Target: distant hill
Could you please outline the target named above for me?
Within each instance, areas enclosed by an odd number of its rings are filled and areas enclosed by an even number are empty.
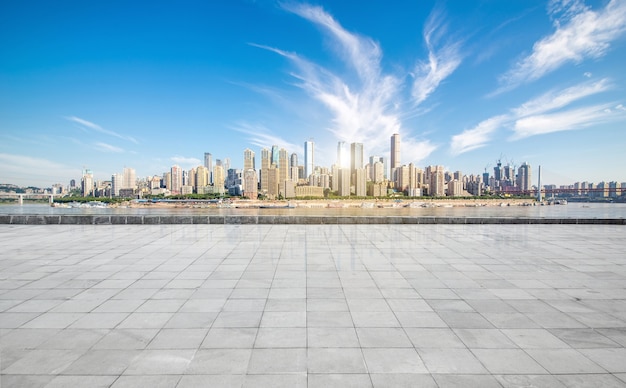
[[[23,188],[13,184],[1,183],[0,184],[0,192],[10,192],[21,193],[25,193],[28,191],[38,191],[39,189],[40,188],[33,187],[29,187]]]

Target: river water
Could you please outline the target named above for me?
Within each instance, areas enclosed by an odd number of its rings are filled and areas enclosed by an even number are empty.
[[[309,216],[400,216],[423,217],[504,217],[527,218],[616,218],[621,219],[626,218],[626,204],[618,203],[570,203],[566,205],[521,206],[450,207],[423,207],[412,208],[408,207],[386,208],[297,208],[249,209],[225,208],[77,208],[58,208],[43,204],[5,205],[0,205],[0,214],[57,215],[67,214],[118,215],[286,215]]]

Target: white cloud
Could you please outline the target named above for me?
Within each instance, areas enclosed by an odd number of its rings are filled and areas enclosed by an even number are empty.
[[[532,53],[519,61],[506,73],[500,79],[502,86],[495,94],[511,89],[523,83],[536,80],[553,71],[567,63],[579,63],[588,58],[598,58],[604,56],[609,49],[612,42],[626,31],[626,2],[622,0],[611,0],[604,8],[597,11],[591,10],[579,1],[555,1],[551,3],[550,14],[554,16],[560,16],[554,23],[556,29],[554,33],[545,37],[534,44]]]
[[[80,125],[82,128],[86,128],[97,132],[111,136],[138,144],[137,140],[130,136],[125,135],[112,131],[105,129],[98,125],[92,122],[73,116],[65,117],[65,119]]]
[[[436,147],[429,142],[413,139],[402,127],[402,117],[413,113],[401,110],[407,101],[402,95],[404,75],[385,74],[381,69],[382,51],[378,43],[371,39],[347,31],[330,15],[323,8],[304,4],[300,5],[284,5],[283,8],[315,24],[327,33],[344,63],[353,72],[346,77],[341,77],[321,66],[305,59],[298,54],[271,47],[259,45],[254,46],[274,52],[288,59],[295,65],[297,70],[291,74],[296,81],[296,86],[302,89],[328,109],[332,115],[332,122],[328,130],[340,141],[363,143],[367,154],[383,154],[389,151],[390,138],[393,133],[401,133],[407,151],[403,153],[403,161],[418,162],[428,156]],[[421,74],[420,83],[426,90],[418,103],[428,96],[451,71],[447,59],[442,63],[439,57],[440,53],[431,51],[430,62],[434,68]],[[237,129],[253,135],[252,142],[257,145],[271,143],[271,131],[264,129],[258,132],[244,128]],[[446,46],[443,50],[443,56],[448,58],[452,49]],[[433,29],[428,37],[435,33]]]
[[[510,115],[502,115],[498,116],[495,116],[481,122],[473,128],[466,130],[459,134],[452,137],[450,149],[453,155],[457,155],[483,147],[490,141],[494,133],[504,125],[511,120]]]
[[[254,145],[260,148],[266,148],[270,149],[274,144],[291,152],[295,152],[298,154],[303,155],[303,146],[301,145],[294,144],[282,138],[273,135],[271,131],[263,125],[257,124],[252,124],[241,122],[231,127],[233,130],[250,135],[250,142]]]
[[[124,151],[123,149],[106,143],[100,142],[98,142],[94,144],[96,149],[103,152],[119,153],[123,153]]]
[[[2,165],[2,179],[7,181],[5,183],[11,183],[24,186],[33,185],[38,186],[43,185],[51,185],[57,183],[62,183],[66,184],[70,179],[80,175],[80,168],[71,168],[65,165],[42,158],[36,158],[28,156],[2,153],[0,153],[0,165]]]
[[[526,102],[504,114],[492,117],[481,122],[476,126],[452,137],[450,146],[450,150],[453,155],[458,155],[487,145],[500,129],[510,129],[514,132],[510,140],[517,140],[530,136],[571,129],[577,129],[619,118],[621,116],[605,116],[610,105],[601,105],[602,109],[597,105],[564,111],[558,111],[573,103],[588,97],[611,89],[612,85],[608,78],[593,82],[586,82],[560,90],[552,90]]]
[[[583,74],[586,78],[590,78],[592,77],[592,73],[590,72],[586,72]]]
[[[439,49],[434,48],[438,45],[439,37],[445,30],[442,19],[441,13],[437,11],[433,11],[426,22],[424,30],[424,39],[429,52],[428,61],[418,63],[415,69],[415,80],[413,84],[412,93],[414,99],[414,103],[418,105],[424,101],[433,93],[443,80],[451,75],[461,63],[462,59],[460,52],[460,43],[454,42],[445,44]]]
[[[519,107],[512,110],[516,117],[522,117],[550,111],[567,106],[573,102],[589,96],[609,90],[612,86],[608,79],[603,79],[599,81],[591,83],[584,83],[558,91],[550,91],[542,95],[523,104]]]
[[[582,108],[569,110],[551,114],[535,115],[523,118],[516,121],[513,129],[514,133],[511,139],[516,140],[532,136],[546,134],[554,132],[579,129],[606,122],[616,119],[615,115],[611,115],[611,111],[605,111],[610,107],[607,105],[597,105]]]

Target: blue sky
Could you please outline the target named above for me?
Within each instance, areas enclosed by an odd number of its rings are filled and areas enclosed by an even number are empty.
[[[626,181],[626,0],[491,1],[331,1],[315,2],[231,1],[132,2],[120,1],[1,2],[0,12],[0,183],[43,186],[79,179],[83,166],[92,169],[97,179],[106,179],[128,167],[136,168],[137,176],[160,175],[176,163],[186,169],[202,163],[203,152],[212,152],[214,159],[230,158],[234,167],[242,167],[243,150],[248,147],[260,155],[260,149],[276,144],[298,154],[303,165],[303,141],[315,139],[316,165],[329,166],[335,162],[337,141],[364,142],[365,155],[389,155],[390,135],[401,133],[401,163],[422,166],[437,164],[468,174],[491,171],[497,159],[516,165],[527,162],[535,169],[541,164],[544,183],[569,184],[578,181]]]

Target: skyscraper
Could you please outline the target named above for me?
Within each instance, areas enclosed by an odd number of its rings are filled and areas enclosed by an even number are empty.
[[[116,197],[119,196],[120,189],[122,188],[123,184],[122,185],[123,179],[123,175],[119,174],[113,174],[112,177],[112,183],[111,194]]]
[[[199,192],[197,188],[204,188],[209,185],[209,173],[208,169],[204,166],[199,166],[196,170],[196,181],[195,179],[196,187],[196,192]]]
[[[183,171],[181,167],[177,165],[175,165],[171,167],[171,188],[169,188],[169,189],[172,194],[181,194],[183,182]]]
[[[364,143],[351,143],[350,150],[351,156],[350,160],[351,164],[350,166],[353,171],[364,167],[363,144]]]
[[[517,181],[517,185],[519,190],[523,192],[528,192],[531,188],[531,166],[525,162],[518,168]]]
[[[338,168],[349,168],[350,166],[350,157],[349,150],[346,143],[342,141],[340,141],[339,143],[338,141],[337,152],[337,163]]]
[[[209,184],[213,183],[212,179],[213,165],[212,154],[210,153],[206,153],[205,151],[204,156],[204,167],[206,167],[209,172]]]
[[[271,151],[271,163],[269,164],[275,164],[278,168],[279,162],[279,148],[277,145],[273,145]]]
[[[243,176],[244,182],[244,194],[247,198],[252,199],[257,199],[258,195],[258,183],[256,171],[252,169],[244,170]]]
[[[244,159],[243,170],[244,172],[250,169],[256,170],[255,161],[255,152],[248,148],[247,147],[244,151]]]
[[[314,169],[314,143],[312,139],[308,141],[305,141],[304,146],[305,169],[305,180],[313,173]]]
[[[390,158],[391,164],[390,179],[395,180],[394,173],[395,169],[399,168],[401,164],[400,159],[400,135],[396,133],[391,136],[391,147]]]
[[[279,162],[277,166],[279,170],[278,173],[279,191],[284,197],[286,193],[285,183],[289,178],[289,156],[287,150],[283,148],[281,148],[278,153],[279,153]]]
[[[351,184],[354,185],[356,184],[356,180],[357,178],[356,173],[358,169],[362,169],[364,167],[363,144],[361,143],[351,143],[350,149],[351,153],[350,165],[351,173]]]
[[[133,189],[133,191],[136,187],[136,173],[135,169],[131,168],[125,167],[123,171],[123,176],[122,187],[120,188],[127,189]]]
[[[261,151],[261,160],[260,181],[261,193],[266,195],[269,189],[268,184],[269,176],[268,176],[271,163],[271,151],[264,147]]]
[[[88,169],[84,169],[81,184],[82,182],[82,193],[83,197],[91,196],[94,195],[94,181],[93,174],[92,170]]]

